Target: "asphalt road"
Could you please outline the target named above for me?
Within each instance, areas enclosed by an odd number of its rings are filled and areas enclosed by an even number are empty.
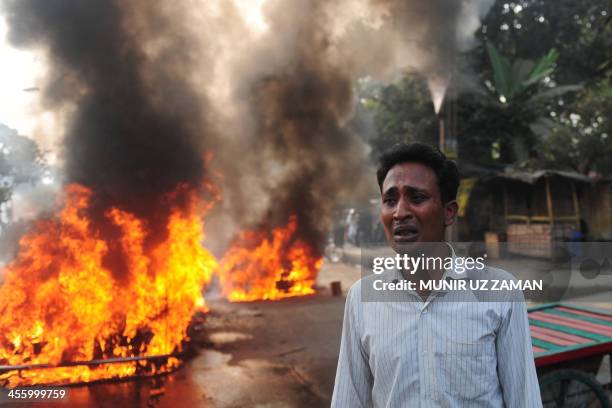
[[[352,264],[328,263],[323,266],[318,279],[320,288],[316,295],[273,302],[231,303],[224,300],[207,298],[211,311],[206,315],[203,332],[196,340],[199,351],[176,372],[157,381],[147,380],[74,387],[69,390],[70,398],[62,404],[36,404],[36,407],[142,407],[153,406],[173,408],[178,407],[234,408],[248,407],[265,408],[303,408],[329,407],[337,361],[345,297],[332,297],[328,283],[341,280],[344,291],[361,276],[359,266]],[[612,292],[603,287],[598,290],[590,290],[588,295],[575,298],[571,300],[595,307],[612,310]],[[599,374],[600,381],[609,381],[609,360]]]

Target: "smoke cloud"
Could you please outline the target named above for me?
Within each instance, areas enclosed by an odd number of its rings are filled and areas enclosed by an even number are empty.
[[[296,2],[268,0],[262,9],[268,29],[262,34],[249,36],[233,25],[237,37],[227,40],[229,52],[218,62],[219,97],[226,112],[218,126],[227,136],[217,162],[227,179],[224,204],[228,223],[238,221],[238,228],[264,228],[285,222],[292,212],[298,215],[301,236],[315,247],[320,246],[334,205],[343,197],[375,194],[376,186],[372,170],[366,167],[368,148],[347,126],[356,102],[355,86],[358,79],[365,76],[387,82],[409,72],[423,72],[433,77],[447,77],[453,72],[455,55],[473,45],[473,33],[479,24],[479,17],[486,12],[493,0],[474,1],[436,0],[427,2],[398,0],[343,0],[335,1],[307,0]]]
[[[197,189],[208,175],[202,161],[205,149],[215,152],[211,166],[217,174],[223,197],[217,221],[219,241],[244,228],[266,228],[284,224],[291,214],[297,214],[300,238],[320,248],[333,207],[344,197],[370,193],[366,186],[376,187],[372,171],[366,168],[368,148],[347,126],[356,102],[355,83],[364,75],[385,82],[415,70],[444,78],[452,72],[456,54],[472,46],[472,35],[493,0],[341,0],[265,1],[261,12],[266,30],[254,30],[235,2],[190,0],[166,2],[107,0],[84,2],[65,0],[4,0],[3,7],[9,26],[9,37],[15,46],[46,48],[51,64],[44,102],[59,109],[74,108],[62,142],[67,182],[79,182],[95,190],[95,215],[114,205],[147,218],[153,228],[165,225],[167,213],[161,197],[183,182]]]
[[[93,214],[98,217],[112,205],[148,218],[154,228],[166,224],[164,207],[160,198],[182,182],[195,188],[201,184],[204,176],[203,146],[210,131],[205,122],[204,98],[195,91],[182,67],[193,65],[191,36],[179,21],[185,23],[185,10],[178,7],[169,7],[147,1],[129,1],[111,0],[91,2],[78,2],[67,0],[8,0],[2,4],[9,26],[9,39],[16,46],[45,48],[50,57],[49,81],[44,93],[45,104],[59,108],[72,105],[76,107],[65,133],[62,156],[65,163],[66,181],[84,184],[95,191]]]

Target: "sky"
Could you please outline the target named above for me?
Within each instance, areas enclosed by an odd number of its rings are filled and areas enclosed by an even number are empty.
[[[19,134],[33,138],[47,151],[54,151],[61,136],[62,118],[59,112],[46,111],[40,107],[40,100],[45,78],[45,57],[42,51],[18,49],[11,46],[7,40],[7,24],[4,16],[0,14],[0,123],[18,131]],[[249,26],[256,32],[264,31],[267,26],[261,9],[267,0],[233,0],[238,9]]]
[[[2,67],[0,77],[0,122],[16,130],[21,134],[26,135],[32,134],[36,125],[36,115],[39,92],[33,89],[40,88],[44,70],[44,64],[41,57],[32,51],[19,50],[12,47],[6,42],[7,26],[4,17],[0,17],[0,63]]]

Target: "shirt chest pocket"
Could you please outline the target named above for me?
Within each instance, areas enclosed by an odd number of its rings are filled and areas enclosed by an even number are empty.
[[[461,400],[477,400],[492,390],[497,384],[495,344],[492,338],[472,343],[449,340],[437,341],[434,356],[434,362],[436,381],[437,392],[449,395]]]

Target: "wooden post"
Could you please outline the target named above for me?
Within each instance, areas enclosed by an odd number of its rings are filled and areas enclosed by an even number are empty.
[[[504,215],[505,227],[507,230],[508,224],[508,197],[507,186],[505,180],[502,180],[503,192],[503,196],[504,204],[503,202],[504,208]]]
[[[440,113],[439,116],[439,147],[442,152],[446,154],[445,151],[445,147],[446,143],[445,138],[445,124],[444,119]]]
[[[547,177],[545,178],[546,182],[546,195],[548,212],[549,220],[551,228],[551,234],[554,223],[554,215],[553,210],[551,193],[550,184],[550,179],[551,178]]]
[[[551,193],[550,184],[550,177],[546,177],[546,193],[548,213],[549,218],[550,232],[550,241],[549,245],[550,251],[550,256],[553,262],[555,261],[556,257],[554,242],[555,237],[554,230],[554,215],[553,210]]]
[[[571,182],[572,188],[572,196],[574,208],[575,213],[576,225],[577,230],[580,230],[581,227],[580,222],[581,215],[577,193],[576,186],[575,182]]]

